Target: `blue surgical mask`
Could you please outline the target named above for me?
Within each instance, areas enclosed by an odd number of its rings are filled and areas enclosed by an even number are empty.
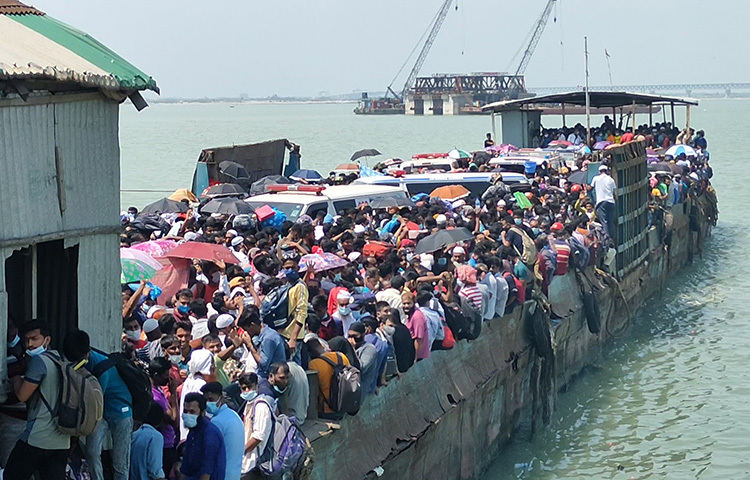
[[[219,410],[219,406],[217,402],[210,402],[210,401],[206,403],[206,412],[209,414],[213,415]]]
[[[351,313],[351,309],[349,306],[345,306],[343,307],[339,306],[338,308],[338,312],[343,316],[346,316],[350,314]]]
[[[333,278],[334,282],[340,282],[342,279],[341,273],[336,273]]]
[[[46,351],[46,347],[44,345],[40,345],[40,346],[33,349],[27,349],[26,351],[26,355],[30,357],[35,357],[42,354]]]
[[[355,320],[358,321],[362,318],[362,312],[358,311],[352,311],[352,314]]]
[[[532,233],[533,231],[534,235],[538,235],[540,232],[539,228],[535,227],[532,227]]]
[[[19,343],[20,339],[21,338],[17,335],[16,335],[13,340],[7,343],[8,348],[13,348]]]
[[[364,286],[355,286],[354,288],[354,292],[359,294],[363,294],[364,292]]]
[[[188,314],[190,310],[189,311],[189,307],[184,305],[180,305],[179,307],[178,305],[178,311],[183,314]]]
[[[169,358],[170,362],[174,365],[178,365],[181,361],[182,363],[182,355],[178,355],[169,355]]]
[[[283,394],[286,390],[286,388],[282,389],[280,389],[277,385],[273,385],[273,389],[279,394]]]
[[[292,284],[298,282],[300,278],[299,272],[296,270],[290,269],[286,269],[285,271],[284,269],[284,274],[287,281]]]
[[[514,220],[515,224],[520,226],[523,223],[522,219],[517,218],[515,219]]]
[[[183,425],[187,428],[193,428],[197,426],[198,419],[198,415],[192,414],[183,413],[181,417],[182,419]]]
[[[256,391],[251,391],[247,392],[242,392],[240,395],[242,399],[248,402],[249,402],[256,398],[258,394],[258,392]]]
[[[446,266],[447,264],[447,258],[445,257],[440,257],[437,262],[439,266]]]

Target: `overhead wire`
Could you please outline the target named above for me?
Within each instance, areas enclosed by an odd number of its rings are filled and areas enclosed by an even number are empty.
[[[422,45],[425,38],[428,34],[436,20],[439,13],[439,11],[432,19],[414,47],[405,60],[396,74],[393,79],[388,86],[389,90],[392,87],[408,63],[409,63],[417,49]]]

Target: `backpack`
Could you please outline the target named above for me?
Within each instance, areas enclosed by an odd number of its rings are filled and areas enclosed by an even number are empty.
[[[289,314],[289,291],[293,285],[289,284],[285,284],[274,289],[262,300],[260,311],[260,315],[263,322],[275,330],[280,330],[286,328],[291,322],[291,317]]]
[[[521,236],[523,244],[523,252],[516,251],[523,263],[530,267],[536,263],[537,255],[537,249],[534,242],[525,231],[516,227],[509,228]]]
[[[307,440],[304,434],[297,425],[295,419],[283,414],[275,415],[272,406],[264,399],[260,399],[253,407],[253,411],[257,403],[265,403],[270,409],[272,420],[272,426],[268,441],[264,450],[258,459],[257,466],[261,473],[269,478],[281,478],[284,474],[297,472],[303,465],[307,448]]]
[[[585,268],[589,264],[590,256],[590,250],[585,246],[575,237],[571,236],[568,241],[571,251],[569,259],[569,263],[573,268],[581,269]]]
[[[56,409],[52,409],[49,403],[40,392],[40,396],[43,403],[50,412],[61,432],[68,435],[80,437],[92,434],[103,417],[103,391],[96,377],[81,366],[77,368],[74,364],[50,352],[45,352],[45,356],[55,365],[59,374],[60,384]]]
[[[144,422],[153,399],[150,377],[146,371],[121,353],[104,354],[102,351],[94,350],[108,357],[94,367],[92,373],[96,378],[100,378],[102,374],[114,366],[118,374],[125,384],[132,397],[132,411],[134,420]]]
[[[517,291],[517,302],[521,303],[525,302],[526,298],[526,290],[523,284],[523,282],[514,275],[509,272],[505,272],[502,277],[506,278],[509,274],[511,276],[513,281],[514,281],[515,287]]]
[[[335,363],[323,356],[319,357],[333,368],[333,375],[331,381],[328,404],[329,408],[336,412],[354,415],[359,411],[362,397],[361,386],[360,371],[356,368],[349,365],[345,365],[341,359],[340,353],[337,353],[337,362]]]

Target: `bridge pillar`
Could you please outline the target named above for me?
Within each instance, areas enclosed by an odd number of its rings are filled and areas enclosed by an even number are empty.
[[[690,89],[686,89],[686,96],[689,97],[691,96],[691,91]]]
[[[725,90],[725,96],[728,98],[732,97],[731,96],[731,88],[727,87]]]

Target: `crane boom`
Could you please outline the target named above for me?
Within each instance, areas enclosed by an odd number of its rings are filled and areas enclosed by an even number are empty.
[[[549,0],[544,10],[537,21],[533,30],[529,43],[524,52],[521,60],[515,74],[516,76],[523,75],[528,64],[541,37],[556,0]]]
[[[407,92],[414,82],[430,50],[447,15],[453,0],[445,0],[437,14],[427,39],[420,52],[415,64],[410,72],[408,77],[401,92],[401,101],[405,100]]]

